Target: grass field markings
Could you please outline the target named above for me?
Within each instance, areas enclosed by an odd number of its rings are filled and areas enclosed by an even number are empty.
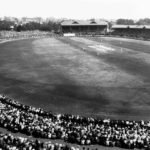
[[[135,55],[136,51],[126,48],[122,47],[121,44],[121,42],[119,46],[111,45],[113,44],[103,41],[105,40],[99,40],[101,39],[97,40],[97,38],[88,38],[89,40],[100,43],[102,45],[110,47],[117,50],[115,51],[118,52],[124,53],[122,52],[126,53],[124,52],[129,53],[134,53]]]
[[[129,39],[123,39],[123,40],[122,42],[122,38],[106,37],[96,37],[98,38],[93,37],[93,38],[90,39],[98,42],[102,41],[100,40],[103,39],[104,43],[110,44],[114,46],[126,48],[124,49],[131,49],[137,52],[139,52],[150,53],[150,41],[135,40]],[[120,43],[121,40],[121,45]]]
[[[97,52],[106,53],[107,53],[115,51],[116,50],[110,47],[105,46],[98,44],[100,45],[95,45],[89,46],[87,47],[93,48],[97,50],[99,51]]]
[[[105,43],[106,42],[100,44],[103,45],[107,45],[115,49],[114,53],[115,52],[119,52],[120,50],[121,54],[122,55],[130,58],[134,58],[140,61],[144,61],[142,62],[145,63],[150,64],[150,54],[148,53],[143,52],[141,51],[137,51],[132,49],[121,47],[121,45],[117,46],[115,46],[111,44]],[[92,38],[90,39],[94,41],[94,38]]]
[[[128,50],[121,47],[117,47],[117,48],[114,46],[110,44],[106,43],[105,44],[102,40],[98,41],[92,39],[92,38],[87,37],[83,37],[82,36],[81,41],[79,37],[73,37],[75,38],[70,38],[73,40],[77,42],[78,42],[88,45],[86,46],[96,49],[96,50],[100,51],[96,53],[99,55],[100,53],[99,52],[100,52],[105,53],[111,52],[120,53],[125,53],[127,51],[128,53]]]

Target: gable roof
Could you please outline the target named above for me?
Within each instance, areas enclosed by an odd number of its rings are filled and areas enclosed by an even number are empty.
[[[73,21],[72,24],[80,24],[76,21]]]
[[[97,24],[96,21],[90,21],[90,24]]]
[[[84,20],[67,20],[65,21],[64,21],[60,24],[63,26],[77,26],[88,25],[92,26],[93,25],[107,25],[109,24],[105,21],[100,21],[102,20],[98,21],[100,20],[96,21]]]

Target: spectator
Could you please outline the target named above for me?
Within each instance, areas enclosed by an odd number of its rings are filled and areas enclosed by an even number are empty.
[[[76,115],[62,114],[54,114],[50,112],[45,111],[40,108],[36,108],[29,106],[24,105],[4,96],[0,96],[1,109],[0,110],[0,126],[6,128],[11,131],[15,132],[19,132],[36,137],[42,138],[53,139],[61,139],[68,142],[82,145],[86,145],[97,144],[107,146],[114,146],[131,149],[136,148],[142,148],[146,149],[150,148],[150,121],[138,121],[140,122],[135,121],[121,120],[100,119],[89,117],[84,117]],[[19,139],[20,142],[24,139]],[[11,137],[9,137],[11,142]],[[0,142],[1,144],[1,139]],[[37,143],[38,146],[38,142]]]

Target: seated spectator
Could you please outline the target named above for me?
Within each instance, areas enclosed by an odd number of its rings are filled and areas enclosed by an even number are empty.
[[[86,145],[97,144],[111,147],[115,146],[119,147],[132,149],[135,148],[150,148],[150,121],[141,121],[117,120],[103,119],[103,120],[90,117],[83,117],[78,115],[60,114],[54,114],[51,112],[46,112],[40,108],[36,108],[18,103],[18,102],[6,97],[1,95],[0,98],[0,105],[2,106],[0,110],[0,127],[3,127],[11,131],[15,132],[19,132],[27,135],[31,135],[37,138],[57,139],[61,139],[68,142],[82,145]],[[2,141],[0,137],[0,143],[4,141],[12,141],[13,137],[11,136],[4,136]],[[27,144],[26,139],[20,138],[16,141],[22,143],[23,141]],[[36,142],[37,145],[41,143]],[[31,148],[34,146],[30,145]],[[44,145],[41,147],[45,147]]]

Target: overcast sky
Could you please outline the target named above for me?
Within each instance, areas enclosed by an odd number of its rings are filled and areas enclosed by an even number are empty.
[[[0,17],[7,16],[20,17],[18,18],[25,17],[41,17],[45,18],[49,17],[60,18],[83,19],[97,18],[114,19],[122,18],[133,19],[146,18],[146,17],[150,18],[150,0],[0,0]]]

